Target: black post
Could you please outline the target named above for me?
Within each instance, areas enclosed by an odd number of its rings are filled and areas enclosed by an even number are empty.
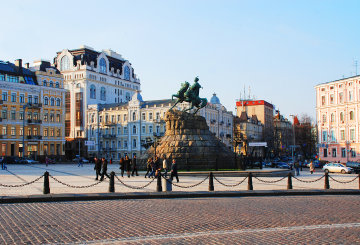
[[[49,194],[50,192],[49,177],[49,172],[46,171],[44,174],[44,183],[43,194]]]
[[[329,181],[329,177],[327,172],[325,172],[325,181],[324,188],[326,189],[330,189]]]
[[[214,191],[213,175],[213,174],[214,173],[210,172],[209,177],[209,185],[208,190],[210,191]]]
[[[156,191],[158,192],[162,192],[162,186],[161,177],[161,173],[158,173],[157,180],[157,184]]]
[[[360,173],[358,174],[359,182],[359,191],[360,189]]]
[[[115,173],[113,170],[110,174],[109,188],[109,192],[115,192],[115,188],[114,183],[115,182],[114,179]]]
[[[288,178],[287,189],[293,189],[292,182],[292,174],[290,171],[288,174]]]
[[[252,174],[250,171],[248,174],[248,190],[253,190],[252,175]]]

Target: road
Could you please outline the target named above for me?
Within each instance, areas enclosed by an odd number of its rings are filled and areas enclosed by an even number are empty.
[[[0,244],[118,244],[272,244],[353,244],[360,243],[360,196],[297,196],[295,197],[250,197],[228,198],[176,199],[126,200],[75,202],[40,203],[6,204],[0,205]]]

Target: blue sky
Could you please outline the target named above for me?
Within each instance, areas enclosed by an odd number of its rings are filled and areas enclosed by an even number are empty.
[[[136,73],[141,80],[142,94],[145,100],[168,98],[179,89],[180,83],[186,80],[192,82],[195,76],[199,76],[202,89],[199,96],[209,98],[216,92],[222,104],[235,113],[235,103],[245,88],[247,95],[250,86],[251,96],[273,103],[284,115],[305,113],[315,118],[315,85],[321,83],[355,75],[354,60],[358,60],[360,68],[360,47],[359,20],[360,1],[304,1],[212,1],[208,0],[118,1],[22,1],[14,0],[10,1],[0,0],[2,29],[0,36],[0,59],[11,61],[21,57],[27,63],[39,58],[52,60],[58,51],[77,48],[84,43],[98,51],[110,48],[121,54],[132,63]]]

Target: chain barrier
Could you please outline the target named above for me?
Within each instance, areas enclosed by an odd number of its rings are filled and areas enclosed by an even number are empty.
[[[143,189],[150,185],[155,179],[156,178],[154,178],[149,182],[143,186],[138,186],[140,187],[136,186],[132,186],[125,183],[120,179],[119,178],[116,174],[115,176],[119,182],[120,182],[126,187],[133,189]]]
[[[339,183],[344,184],[350,183],[356,180],[359,176],[357,176],[353,179],[349,181],[340,181],[335,179],[331,176],[329,174],[329,178],[330,178],[334,181]]]
[[[32,181],[22,184],[16,185],[12,185],[0,184],[0,186],[5,187],[23,187],[34,183],[41,179],[41,178],[45,176],[43,175],[41,175],[41,176]]]
[[[272,181],[269,181],[263,180],[259,178],[254,176],[254,178],[260,181],[260,182],[269,183],[276,183],[281,181],[285,179],[286,178],[288,178],[288,176],[286,176],[280,179]]]
[[[221,181],[214,176],[214,179],[219,183],[224,186],[229,187],[234,187],[238,186],[244,182],[247,178],[246,176],[243,180],[242,180],[236,184],[226,184]]]
[[[163,176],[162,177],[169,183],[170,183],[175,186],[181,188],[186,188],[184,189],[189,188],[195,187],[201,184],[206,180],[210,177],[208,176],[203,180],[196,184],[191,185],[189,186],[185,186],[179,185],[169,181],[169,179],[168,179]]]
[[[89,185],[83,186],[76,186],[65,183],[59,180],[53,176],[51,175],[48,176],[50,177],[57,182],[68,187],[73,188],[89,188],[97,185],[101,183],[103,181],[99,181]]]
[[[294,176],[293,178],[301,182],[306,183],[311,183],[316,182],[320,180],[326,176],[324,174],[323,176],[315,180],[305,181],[307,180],[302,180]]]

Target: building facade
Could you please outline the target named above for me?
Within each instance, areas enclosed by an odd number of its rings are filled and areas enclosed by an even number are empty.
[[[114,160],[119,160],[122,156],[127,155],[131,156],[136,155],[141,155],[146,149],[144,146],[146,142],[158,140],[156,138],[161,136],[165,133],[166,127],[164,118],[167,111],[174,105],[174,101],[168,99],[166,100],[143,101],[141,95],[137,91],[129,102],[103,105],[89,105],[87,110],[89,139],[90,143],[88,146],[88,153],[91,157],[97,155],[110,157]],[[214,104],[209,103],[206,107],[199,110],[198,114],[205,117],[211,131],[222,141],[230,146],[232,138],[233,117],[232,112],[228,112],[220,103]],[[182,110],[188,103],[178,104],[176,109]]]
[[[67,141],[67,150],[71,151],[76,145],[81,145],[80,149],[84,149],[84,142],[88,137],[87,127],[88,123],[87,111],[88,105],[101,104],[112,104],[116,103],[121,104],[129,101],[135,92],[140,90],[140,81],[136,76],[130,62],[126,60],[119,54],[109,49],[98,52],[87,46],[82,46],[78,49],[70,50],[66,49],[58,53],[54,59],[54,63],[64,77],[65,88],[69,90],[66,96],[66,106],[65,133]]]
[[[33,68],[26,64],[23,68],[21,58],[13,64],[9,62],[0,62],[1,124],[1,131],[0,142],[1,146],[0,153],[4,156],[22,156],[40,159],[45,156],[60,157],[64,155],[64,144],[65,140],[64,133],[65,90],[63,87],[63,80],[62,76],[58,70],[50,65],[50,62],[44,61],[35,61]]]
[[[360,112],[360,76],[356,76],[321,84],[315,86],[316,94],[316,111],[318,139],[319,157],[321,160],[346,162],[360,159],[360,139],[359,135]]]
[[[281,115],[279,111],[278,110],[276,114],[274,117],[274,154],[276,157],[284,155],[287,155],[291,153],[290,145],[295,145],[294,132],[294,128],[291,122],[282,115]]]

